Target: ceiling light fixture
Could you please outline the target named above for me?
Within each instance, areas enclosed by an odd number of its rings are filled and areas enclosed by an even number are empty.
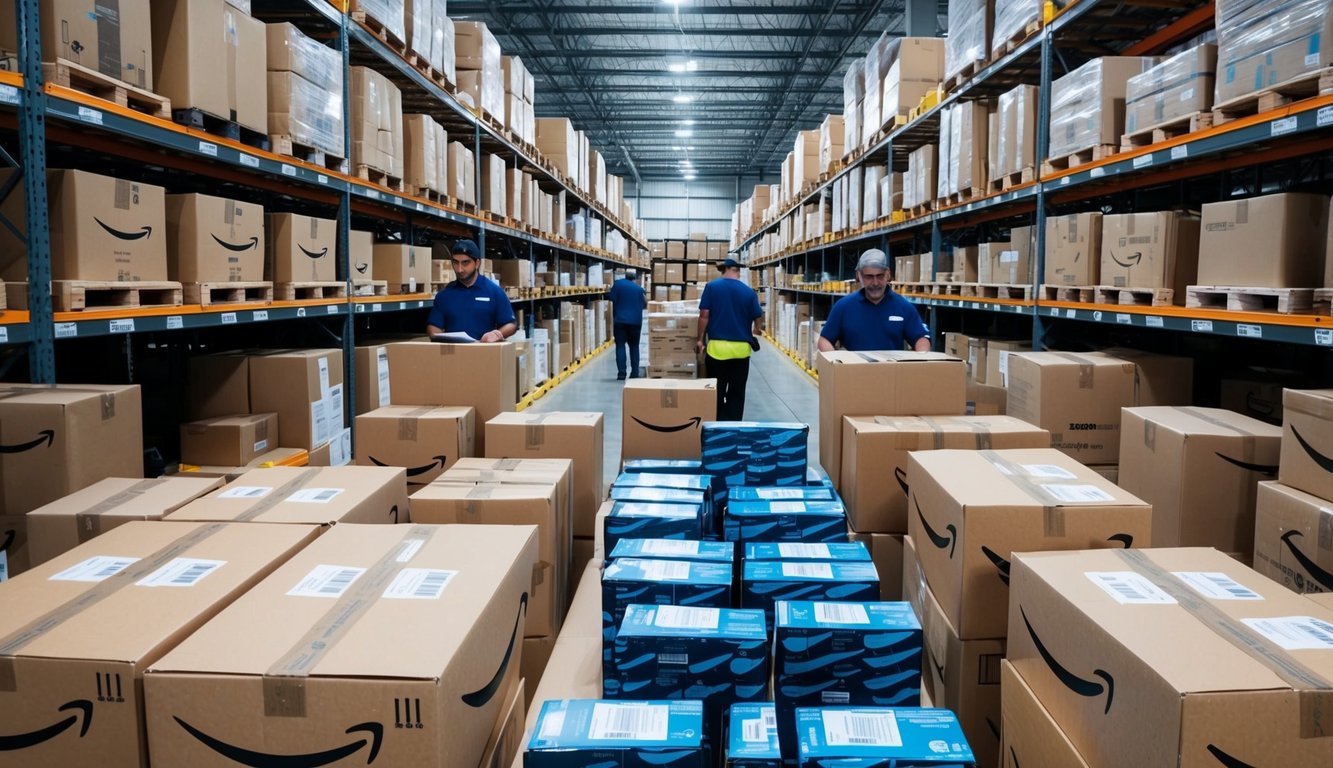
[[[675,137],[680,138],[687,138],[692,137],[693,133],[691,129],[679,129],[674,132]]]
[[[672,101],[677,104],[687,104],[694,100],[692,96],[688,94],[678,93],[672,97]]]
[[[683,126],[694,126],[697,122],[693,119],[684,119],[686,120],[681,120],[679,124]]]
[[[691,172],[686,172],[683,176],[684,180],[689,181],[695,180],[697,177],[695,173]]]

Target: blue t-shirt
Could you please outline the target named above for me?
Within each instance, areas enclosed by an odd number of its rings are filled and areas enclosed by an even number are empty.
[[[835,344],[840,343],[843,349],[854,351],[885,350],[902,350],[907,342],[914,345],[919,339],[930,336],[914,304],[888,289],[884,298],[876,305],[867,300],[861,290],[842,298],[834,304],[820,334],[824,338]]]
[[[483,335],[504,325],[515,322],[515,316],[510,302],[500,285],[479,274],[470,289],[456,279],[449,283],[436,294],[428,319],[428,324],[449,332],[464,332],[479,340]]]
[[[636,283],[625,278],[615,280],[607,296],[613,305],[613,322],[634,325],[642,325],[645,293],[642,287]]]
[[[753,321],[763,315],[756,293],[748,285],[737,279],[721,277],[707,283],[700,298],[700,310],[706,310],[710,313],[706,333],[709,340],[722,340],[747,342],[751,339]]]

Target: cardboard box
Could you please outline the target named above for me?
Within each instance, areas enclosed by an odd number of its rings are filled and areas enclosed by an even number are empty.
[[[401,406],[390,405],[356,416],[356,464],[363,466],[405,467],[408,488],[413,489],[427,485],[461,458],[474,455],[475,413],[471,407]]]
[[[605,700],[548,700],[541,705],[523,763],[528,768],[570,768],[598,764],[633,766],[654,764],[666,755],[681,766],[701,766],[706,764],[709,750],[705,743],[705,714],[699,701],[669,701],[653,696],[650,701],[628,702]]]
[[[1219,77],[1216,88],[1218,102],[1226,102],[1315,72],[1333,62],[1333,18],[1318,0],[1307,0],[1273,7],[1265,4],[1235,6],[1217,20]]]
[[[532,528],[500,526],[336,526],[326,533],[152,666],[143,683],[148,703],[149,747],[156,761],[195,766],[213,758],[209,747],[190,731],[238,748],[267,755],[306,755],[322,747],[340,748],[357,758],[371,751],[388,763],[475,768],[519,678],[523,616],[536,550]],[[312,647],[308,634],[323,629],[332,610],[346,611],[352,618]],[[385,653],[386,644],[404,649],[403,653]],[[362,729],[358,722],[383,726]]]
[[[987,339],[986,344],[986,350],[985,361],[987,370],[983,385],[1008,387],[1008,364],[1010,355],[1015,352],[1023,352],[1032,351],[1032,345],[1030,341],[1008,341],[993,339]]]
[[[1283,389],[1305,389],[1318,385],[1305,371],[1255,366],[1248,366],[1224,376],[1219,383],[1219,406],[1269,423],[1281,425],[1283,418]]]
[[[1030,352],[1010,354],[1009,359],[1008,394],[1008,414],[1050,430],[1053,446],[1086,464],[1117,462],[1120,448],[1121,408],[1135,405],[1136,366],[1131,362],[1102,353]]]
[[[1326,500],[1276,482],[1261,482],[1258,486],[1254,535],[1253,566],[1256,571],[1300,594],[1333,593],[1333,556],[1327,531],[1333,530],[1333,511]]]
[[[1288,390],[1283,392],[1283,429],[1278,480],[1287,485],[1326,499],[1333,497],[1333,473],[1329,469],[1332,463],[1328,457],[1333,456],[1333,390]]]
[[[1046,448],[1050,446],[1050,434],[1045,430],[1013,417],[1003,416],[890,417],[886,416],[860,417],[844,417],[842,430],[843,452],[841,495],[847,506],[850,524],[859,533],[907,533],[908,519],[906,466],[909,452],[938,449],[969,449]]]
[[[1049,158],[1061,158],[1102,145],[1118,146],[1125,127],[1125,97],[1127,80],[1150,69],[1158,62],[1154,57],[1127,57],[1108,56],[1093,59],[1051,83],[1050,143]]]
[[[250,356],[249,381],[251,411],[262,413],[277,413],[282,437],[289,447],[315,448],[326,443],[344,428],[343,377],[343,362],[341,350],[288,350]]]
[[[356,413],[363,414],[391,404],[391,383],[387,344],[357,345],[354,351],[355,359],[356,393]]]
[[[988,349],[988,339],[973,337],[968,339],[968,347],[966,359],[967,369],[969,376],[969,382],[985,383],[989,370],[987,355]]]
[[[717,395],[715,379],[680,380],[636,379],[627,382],[623,392],[622,460],[637,458],[699,458],[701,454],[701,427],[703,422],[716,420]]]
[[[265,251],[264,214],[262,206],[218,197],[198,194],[165,196],[166,235],[169,242],[168,279],[183,282],[230,282],[263,280]]]
[[[1008,389],[997,385],[969,383],[967,389],[966,415],[972,416],[993,415],[1007,415]]]
[[[1132,546],[1140,548],[1152,545],[1152,507],[1053,448],[982,451],[946,450],[909,453],[909,527],[926,580],[962,639],[1004,637],[1009,596],[1008,577],[1014,552]]]
[[[514,688],[487,742],[479,768],[507,768],[516,757],[521,749],[524,732],[525,701],[528,687],[536,683],[529,684],[525,674]],[[525,651],[528,646],[525,639]]]
[[[858,352],[835,351],[818,353],[816,368],[819,376],[820,430],[820,466],[840,484],[842,476],[842,428],[844,416],[871,415],[960,415],[964,411],[965,371],[963,361],[944,354],[897,351]]]
[[[182,424],[180,428],[181,458],[182,463],[204,465],[245,465],[267,451],[281,446],[278,417],[276,412],[219,417]]]
[[[1184,118],[1196,113],[1210,110],[1213,105],[1217,59],[1217,45],[1208,42],[1183,51],[1170,57],[1143,73],[1129,78],[1126,83],[1126,134],[1143,132],[1152,127]]]
[[[1001,707],[1000,664],[1004,656],[1006,641],[1002,638],[960,639],[957,630],[950,623],[934,592],[927,584],[916,557],[917,551],[913,537],[904,537],[904,598],[913,608],[921,624],[924,644],[922,687],[922,698],[956,713],[979,766],[998,765]]]
[[[149,2],[138,1],[109,6],[86,0],[47,0],[40,4],[39,22],[42,59],[47,62],[64,59],[146,90],[154,91],[153,58]],[[0,5],[0,16],[7,22],[0,31],[0,47],[10,51],[19,51],[17,32],[15,1],[5,0]]]
[[[1333,614],[1261,576],[1217,550],[1184,548],[1025,553],[1014,558],[1008,659],[1090,765],[1178,765],[1185,768],[1231,764],[1323,765],[1333,759],[1333,746],[1327,738],[1304,738],[1318,718],[1308,707],[1314,690],[1294,691],[1286,670],[1300,668],[1303,680],[1321,681],[1333,678],[1333,660],[1324,649]],[[1263,649],[1252,655],[1243,648]]]
[[[1087,764],[1068,739],[1045,706],[1040,702],[1027,684],[1007,660],[1001,660],[1001,735],[1000,768],[1020,768],[1024,764],[1046,766],[1050,768],[1088,768]]]
[[[187,398],[186,405],[186,416],[192,420],[250,412],[249,381],[249,356],[243,353],[225,353],[221,354],[192,356],[187,360],[186,383]]]
[[[1193,407],[1148,407],[1123,409],[1118,485],[1153,505],[1153,544],[1160,547],[1211,546],[1225,552],[1251,552],[1254,548],[1257,483],[1277,476],[1281,429],[1226,410]]]
[[[1119,287],[1144,288],[1168,288],[1173,290],[1176,303],[1182,303],[1187,286],[1195,284],[1198,267],[1200,220],[1195,216],[1177,210],[1153,213],[1103,215],[1100,283]]]
[[[234,122],[263,134],[268,134],[266,84],[267,37],[263,23],[219,0],[171,0],[152,4],[153,91],[170,99],[173,109],[198,109],[214,117]]]
[[[0,694],[0,709],[9,732],[35,734],[37,738],[16,738],[5,755],[17,766],[103,765],[146,766],[145,728],[153,718],[145,716],[144,671],[177,642],[186,637],[319,534],[313,526],[290,526],[278,531],[243,525],[210,526],[131,521],[62,555],[5,585],[6,609],[0,620],[0,634],[7,638],[8,683]],[[82,728],[60,739],[61,733],[78,723]],[[124,617],[120,626],[108,617]]]
[[[543,637],[524,637],[523,642],[523,652],[521,668],[521,673],[524,680],[524,696],[530,701],[535,694],[540,680],[544,673],[555,646],[557,636],[545,636]]]
[[[968,355],[968,346],[970,341],[970,337],[964,334],[956,332],[946,332],[944,335],[944,347],[943,351],[947,354],[962,359],[966,359]]]
[[[1324,243],[1328,235],[1329,200],[1320,194],[1284,193],[1240,200],[1219,202],[1203,205],[1198,272],[1199,284],[1207,286],[1284,287],[1317,287],[1323,284],[1323,267],[1319,259],[1310,257],[1310,243]],[[1267,258],[1253,259],[1254,253],[1265,253]]]
[[[1102,213],[1080,213],[1047,218],[1046,227],[1046,244],[1044,273],[1042,282],[1046,284],[1070,286],[1091,286],[1098,283],[1102,242]]]
[[[406,523],[408,506],[404,471],[400,468],[364,467],[274,467],[250,470],[222,488],[177,510],[164,518],[170,521],[200,521],[316,524],[347,523]]]
[[[267,236],[264,273],[266,279],[281,283],[312,281],[328,282],[336,280],[336,221],[286,213],[268,213],[266,217]]]
[[[486,449],[488,458],[567,458],[573,462],[573,489],[572,532],[575,537],[591,538],[595,533],[594,517],[605,494],[603,459],[603,414],[595,412],[582,413],[563,412],[529,413],[500,413],[485,425],[489,439]]]
[[[143,477],[142,403],[139,385],[109,385],[43,386],[6,384],[0,387],[0,443],[6,447],[0,454],[0,515],[21,515],[108,477]],[[14,529],[16,538],[27,540],[21,523]]]
[[[389,294],[412,294],[424,292],[430,289],[431,269],[430,249],[424,247],[398,244],[376,244],[373,249],[373,280],[387,280]]]
[[[800,767],[807,768],[844,764],[929,765],[953,766],[973,765],[975,756],[954,713],[945,709],[857,707],[800,708],[796,714],[796,730],[799,734]]]
[[[442,344],[427,342],[403,342],[389,345],[389,364],[394,380],[392,401],[397,405],[443,405],[470,406],[475,408],[477,428],[474,449],[478,454],[485,455],[485,430],[481,426],[500,413],[513,411],[517,401],[515,348],[512,342],[477,344]]]

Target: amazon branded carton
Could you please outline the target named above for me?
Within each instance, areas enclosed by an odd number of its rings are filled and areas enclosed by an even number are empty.
[[[388,466],[405,468],[408,487],[414,489],[425,486],[462,458],[472,456],[475,430],[474,411],[471,407],[444,406],[385,406],[356,417],[356,464],[364,466]]]
[[[280,283],[313,281],[324,282],[336,280],[336,221],[287,213],[268,213],[266,217],[265,279]]]
[[[393,380],[392,401],[394,405],[437,405],[470,406],[475,409],[476,424],[475,449],[477,454],[485,455],[485,424],[499,413],[513,411],[517,402],[516,346],[513,342],[466,344],[444,344],[428,342],[400,342],[389,345],[389,368]]]
[[[488,439],[486,455],[491,458],[564,458],[572,461],[573,481],[572,523],[574,536],[588,538],[595,536],[595,518],[598,507],[605,496],[603,457],[603,415],[598,412],[558,412],[530,413],[507,412],[496,415],[485,424]]]
[[[1333,541],[1328,533],[1333,530],[1333,506],[1328,501],[1277,482],[1260,482],[1258,486],[1253,565],[1256,571],[1298,593],[1307,594],[1333,594]]]
[[[404,470],[400,468],[343,466],[339,467],[273,467],[250,470],[222,488],[179,509],[164,518],[169,521],[253,522],[291,524],[376,523],[393,524],[407,521],[408,505]]]
[[[79,765],[137,768],[148,764],[145,735],[147,719],[142,680],[146,668],[319,535],[315,526],[214,525],[131,521],[75,548],[5,584],[5,609],[0,616],[0,641],[5,653],[0,682],[0,721],[5,723],[4,765],[44,768]]]
[[[180,428],[181,463],[200,465],[243,466],[272,449],[280,446],[277,413],[265,413],[217,417],[182,424]]]
[[[1037,698],[1028,685],[1007,660],[1001,660],[1001,733],[1000,768],[1019,768],[1023,765],[1036,765],[1051,768],[1089,768],[1087,764],[1062,731],[1051,714]]]
[[[519,680],[523,626],[537,549],[534,529],[528,526],[364,526],[336,525],[153,665],[145,677],[150,749],[154,761],[172,765],[223,764],[225,754],[241,751],[293,761],[301,756],[340,755],[353,762],[376,760],[387,764],[477,768],[493,729]]]
[[[1183,303],[1187,287],[1196,283],[1199,254],[1200,220],[1197,215],[1179,211],[1104,215],[1102,221],[1102,238],[1100,260],[1100,283],[1117,287],[1173,289],[1174,302]]]
[[[701,379],[693,380],[636,379],[626,382],[623,392],[622,460],[637,458],[674,458],[697,459],[701,458],[701,439],[702,423],[716,420],[717,394],[716,379]]]
[[[173,281],[194,282],[263,281],[265,251],[264,211],[261,205],[201,194],[165,195],[166,237],[172,246],[168,254],[168,278]]]
[[[1265,578],[1218,550],[1198,548],[1025,552],[1014,557],[1007,658],[1079,753],[1093,766],[1112,766],[1325,765],[1333,764],[1333,739],[1328,736],[1326,701],[1333,677],[1333,613]]]
[[[1014,552],[1151,546],[1152,507],[1055,449],[1013,449],[980,451],[946,450],[916,452],[909,454],[909,528],[925,578],[961,639],[1004,637],[1006,627],[1010,569]]]
[[[1118,485],[1153,505],[1153,546],[1211,546],[1228,553],[1241,553],[1246,559],[1254,547],[1256,493],[1260,481],[1276,477],[1282,429],[1230,411],[1207,408],[1159,406],[1123,409]]]
[[[1324,499],[1333,499],[1333,390],[1289,390],[1283,392],[1283,426],[1278,481]]]

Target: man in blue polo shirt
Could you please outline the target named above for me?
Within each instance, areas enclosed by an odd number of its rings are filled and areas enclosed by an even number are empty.
[[[637,273],[633,270],[629,270],[613,283],[608,295],[613,307],[613,331],[618,380],[626,380],[626,352],[628,347],[629,367],[628,378],[638,378],[640,368],[640,340],[643,318],[643,311],[647,304],[645,290],[637,284]]]
[[[862,253],[855,271],[862,290],[841,298],[833,306],[816,343],[820,351],[833,351],[838,344],[845,350],[857,351],[876,350],[902,350],[906,341],[916,351],[923,352],[932,349],[929,333],[914,305],[888,288],[890,277],[887,254],[877,248]]]
[[[743,421],[745,396],[751,352],[759,347],[755,338],[759,333],[763,314],[756,293],[740,279],[740,263],[729,257],[717,266],[723,276],[708,282],[701,295],[696,350],[705,353],[705,372],[708,377],[717,379],[717,421]]]
[[[427,331],[432,336],[444,332],[463,332],[480,342],[501,342],[517,331],[514,313],[509,299],[499,285],[479,273],[480,252],[473,240],[458,240],[452,248],[451,261],[456,279],[437,292],[428,317]]]

